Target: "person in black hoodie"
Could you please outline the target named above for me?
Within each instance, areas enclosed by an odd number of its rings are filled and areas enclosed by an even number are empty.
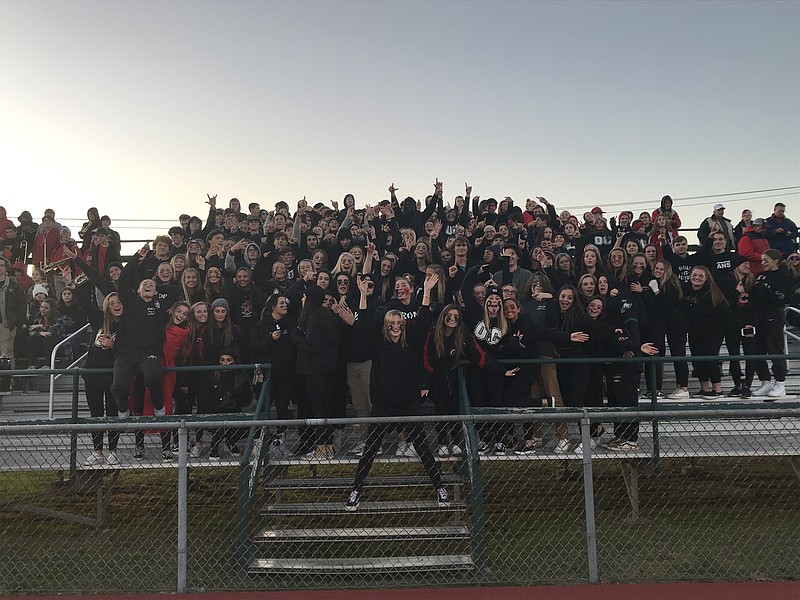
[[[264,299],[261,292],[253,283],[251,270],[245,266],[237,268],[233,283],[227,286],[222,296],[227,299],[229,304],[231,321],[239,330],[240,362],[245,363],[252,362],[250,358],[250,340],[251,332],[257,321],[264,305]]]
[[[119,284],[119,298],[124,306],[124,312],[118,326],[114,350],[115,354],[113,380],[111,389],[117,404],[118,416],[121,420],[127,419],[129,415],[128,403],[131,381],[136,369],[140,369],[144,377],[145,385],[149,388],[155,416],[159,417],[165,414],[163,394],[161,361],[165,336],[165,324],[167,317],[167,308],[160,305],[156,299],[156,283],[151,279],[144,279],[139,284],[135,295],[132,290],[132,280],[142,258],[147,255],[148,251],[146,246],[134,254],[121,274]],[[137,448],[136,458],[142,457]]]
[[[459,393],[458,366],[462,357],[470,362],[474,368],[487,371],[499,379],[500,393],[503,388],[503,377],[514,377],[520,368],[507,369],[498,364],[494,357],[484,349],[466,323],[460,307],[451,303],[442,310],[433,329],[428,335],[423,350],[423,394],[428,395],[427,389],[433,397],[436,413],[442,415],[461,414]],[[436,424],[439,441],[439,456],[462,455],[460,445],[462,427],[457,423]]]
[[[301,402],[305,401],[314,418],[328,418],[333,417],[334,390],[331,382],[335,380],[335,372],[339,362],[340,326],[339,319],[329,310],[323,307],[325,292],[317,286],[308,289],[304,296],[303,307],[299,322],[292,335],[292,339],[297,348],[297,371],[302,387]],[[316,449],[305,456],[310,460],[325,460],[334,457],[332,426],[319,426],[317,430],[315,443]]]
[[[376,337],[374,357],[372,361],[370,390],[372,405],[371,417],[408,416],[419,414],[418,403],[422,393],[420,386],[421,364],[421,352],[430,320],[430,291],[437,282],[437,277],[429,273],[424,282],[424,293],[416,325],[413,329],[406,329],[404,315],[399,310],[391,310],[385,313],[381,329],[377,331],[369,318],[358,318],[355,326]],[[346,510],[353,511],[359,507],[362,488],[368,476],[377,452],[386,434],[395,427],[391,422],[369,426],[364,452],[359,462],[351,492],[345,505]],[[418,423],[409,423],[405,429],[409,441],[413,444],[436,490],[439,506],[449,506],[449,495],[442,485],[441,476],[430,448],[427,443],[424,426]],[[358,283],[361,293],[358,311],[369,312],[367,301],[367,280],[360,278]]]
[[[371,328],[355,327],[355,322],[363,317],[373,321],[370,308],[363,310],[359,308],[355,311],[350,309],[346,301],[334,305],[334,312],[349,326],[346,330],[343,351],[346,367],[347,386],[349,390],[352,403],[358,417],[369,417],[371,412],[370,392],[372,359],[375,351],[373,332]],[[376,284],[375,277],[371,272],[357,275],[358,291],[358,299],[350,297],[350,303],[360,305],[360,301],[362,282],[365,282],[367,306],[373,309],[378,303],[375,293]],[[348,452],[359,455],[364,453],[366,439],[366,428],[362,428],[361,439]]]
[[[288,302],[284,295],[274,294],[267,300],[260,319],[251,332],[250,343],[251,358],[256,361],[271,364],[269,377],[270,397],[276,408],[277,420],[285,420],[289,418],[289,404],[295,396],[297,385],[296,365],[297,361],[297,352],[291,336],[295,328],[295,321],[288,316]],[[273,435],[270,446],[270,452],[275,458],[289,456],[285,443],[285,427],[279,426]],[[301,419],[306,415],[299,415]]]
[[[242,408],[250,403],[250,392],[247,375],[242,370],[215,370],[206,374],[201,387],[198,399],[198,414],[240,413]],[[241,452],[237,445],[245,430],[238,428],[224,428],[220,427],[212,430],[209,458],[215,460],[220,458],[219,446],[224,438],[232,456],[240,456]],[[218,358],[218,364],[224,366],[238,364],[238,352],[236,348],[228,347],[222,349]]]
[[[780,355],[784,353],[784,335],[785,317],[784,308],[793,286],[793,281],[783,262],[781,251],[774,249],[768,249],[762,255],[762,272],[756,276],[751,295],[754,316],[756,314],[755,333],[757,353]],[[766,402],[786,395],[784,382],[788,371],[786,358],[777,358],[772,361],[772,373],[775,381],[767,381],[757,390],[753,392],[753,396],[765,397]]]
[[[75,295],[80,306],[84,309],[95,333],[88,350],[85,369],[112,369],[114,362],[114,346],[117,328],[124,309],[116,291],[106,295],[103,301],[103,311],[99,310],[94,302],[78,288]],[[86,400],[92,417],[114,417],[117,413],[115,401],[111,391],[112,373],[83,373]],[[114,467],[120,463],[117,454],[119,431],[108,431],[108,457],[103,456],[103,431],[92,432],[93,451],[84,462],[86,466],[107,464]]]

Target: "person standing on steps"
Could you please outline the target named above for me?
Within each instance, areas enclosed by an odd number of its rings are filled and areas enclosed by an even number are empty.
[[[364,277],[359,275],[357,282],[360,292],[359,319],[353,324],[376,336],[374,357],[372,361],[370,391],[373,417],[410,416],[419,414],[418,403],[423,393],[420,386],[422,348],[431,321],[430,308],[431,291],[438,282],[438,276],[428,272],[423,283],[423,296],[414,328],[406,328],[406,319],[401,311],[393,309],[385,313],[380,331],[376,333],[367,302],[369,281]],[[389,422],[369,426],[364,452],[359,462],[353,486],[345,505],[346,511],[355,511],[359,507],[362,488],[369,474],[375,457],[385,437],[395,426]],[[408,440],[412,443],[434,486],[439,507],[449,506],[449,495],[443,486],[440,472],[427,441],[424,426],[419,423],[407,423],[405,430]]]

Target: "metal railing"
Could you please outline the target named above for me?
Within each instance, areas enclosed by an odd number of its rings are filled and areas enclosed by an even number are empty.
[[[80,328],[55,345],[51,353],[50,359],[49,390],[48,418],[52,419],[54,415],[54,399],[55,381],[63,375],[68,373],[54,373],[57,352],[62,347],[83,333],[87,331],[91,330],[91,325],[87,323]],[[88,353],[85,353],[66,368],[68,370],[73,368],[85,358]]]

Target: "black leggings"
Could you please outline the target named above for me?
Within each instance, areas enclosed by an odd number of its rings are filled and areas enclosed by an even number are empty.
[[[376,453],[381,446],[385,435],[395,429],[396,425],[388,422],[369,426],[364,453],[359,462],[353,487],[357,491],[361,490],[371,470]],[[442,486],[441,475],[427,441],[424,426],[418,423],[411,423],[405,427],[408,441],[412,443],[426,471],[431,479],[433,486],[437,489]]]
[[[723,340],[724,332],[719,332],[713,335],[706,332],[702,333],[689,331],[689,345],[693,356],[718,356]],[[721,382],[721,369],[717,360],[699,361],[693,362],[693,366],[699,381],[704,382],[710,381],[713,385]]]
[[[155,410],[159,411],[164,408],[162,368],[160,362],[160,357],[153,355],[145,355],[137,357],[121,356],[115,358],[113,370],[113,381],[111,389],[116,402],[118,412],[123,413],[128,411],[131,382],[138,368],[143,375],[144,383],[150,390],[150,400]]]
[[[686,350],[688,329],[685,321],[676,320],[666,321],[666,336],[669,347],[670,355],[674,357],[686,357]],[[677,387],[682,388],[688,387],[689,373],[689,367],[686,361],[674,362],[674,368]]]
[[[98,376],[89,374],[84,376],[85,394],[91,417],[117,417],[117,408],[110,387],[109,379],[107,375]],[[91,434],[94,451],[103,451],[103,431],[98,431]],[[108,431],[108,447],[109,451],[115,451],[118,445],[119,431]]]
[[[606,377],[609,407],[638,406],[638,396],[636,386],[638,378],[638,373],[635,367],[610,369],[606,370]],[[638,441],[639,421],[620,421],[614,423],[614,437],[628,441]]]

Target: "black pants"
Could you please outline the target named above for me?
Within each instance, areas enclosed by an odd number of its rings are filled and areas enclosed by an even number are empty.
[[[622,369],[610,367],[606,372],[606,377],[609,406],[618,407],[630,406],[634,407],[638,406],[638,397],[636,384],[638,377],[635,367]],[[638,441],[639,421],[620,421],[614,423],[614,436],[623,440]]]
[[[670,355],[674,357],[685,357],[688,331],[687,325],[685,321],[673,321],[666,321],[666,337],[669,345]],[[677,387],[682,388],[688,387],[689,373],[689,367],[687,361],[674,362],[674,367]]]
[[[770,354],[784,354],[784,340],[783,331],[785,320],[783,311],[780,309],[777,311],[772,311],[756,328],[756,340],[757,353]],[[788,371],[786,359],[781,358],[777,358],[772,361],[772,372],[777,382],[784,382]]]
[[[604,385],[603,381],[604,373],[604,367],[600,364],[593,364],[592,366],[584,402],[584,406],[589,407],[602,407],[604,404]],[[590,425],[590,433],[592,437],[596,437],[601,424],[593,421]]]
[[[296,393],[296,378],[293,376],[289,377],[272,375],[270,377],[270,402],[275,405],[277,420],[287,420],[289,417],[289,406],[290,402]],[[279,434],[287,429],[283,426],[278,426],[277,431]]]
[[[87,374],[84,378],[86,400],[92,417],[117,417],[116,403],[111,392],[109,377],[104,374],[99,376]],[[91,434],[94,451],[103,451],[103,431],[98,431]],[[108,449],[113,452],[118,447],[119,431],[108,431]]]
[[[336,416],[336,410],[333,405],[335,389],[333,383],[335,379],[333,372],[319,373],[304,376],[307,398],[314,418],[332,418]],[[328,445],[332,444],[333,427],[327,425],[314,427],[314,443],[318,445]]]
[[[665,335],[665,328],[662,320],[649,325],[642,333],[642,342],[649,342],[659,349],[659,353],[663,356],[666,350]],[[655,390],[661,391],[663,382],[663,363],[656,363],[656,373]],[[651,369],[649,363],[643,363],[646,385],[648,390],[652,391],[654,383],[652,380]]]
[[[459,391],[458,372],[454,370],[445,374],[437,373],[433,383],[432,393],[435,415],[456,415],[461,414]],[[463,439],[461,422],[437,422],[435,426],[439,445],[460,444]],[[479,378],[472,381],[476,386],[480,384],[481,388],[478,392],[478,402],[487,402],[483,378]],[[470,394],[469,399],[472,405],[473,398]],[[485,404],[479,404],[476,406],[485,406]],[[468,384],[470,379],[466,378]]]
[[[35,335],[30,335],[27,341],[27,354],[30,366],[40,366],[46,363],[36,360],[40,357],[45,357],[49,360],[51,354],[54,347],[57,342],[52,336],[46,337]]]
[[[396,425],[389,423],[382,423],[369,426],[364,453],[359,461],[353,486],[356,491],[361,490],[371,470],[377,452],[381,445],[386,434],[394,430]],[[411,423],[405,427],[409,442],[413,444],[426,471],[431,479],[433,486],[437,489],[443,485],[439,469],[427,442],[424,426],[418,423]],[[375,414],[374,409],[372,416],[389,416],[382,414]]]
[[[119,412],[127,412],[129,404],[130,385],[138,368],[144,377],[144,384],[150,389],[150,400],[155,410],[160,410],[164,408],[163,389],[163,375],[159,357],[154,355],[146,355],[135,357],[120,355],[115,358],[113,370],[113,381],[111,389]]]
[[[591,365],[585,364],[557,364],[557,370],[558,380],[564,406],[567,407],[583,407],[591,375]]]
[[[715,335],[708,332],[695,332],[689,331],[689,345],[693,356],[718,356],[723,340],[724,332],[717,332]],[[713,384],[721,383],[721,369],[718,361],[697,361],[692,363],[699,381],[704,382],[709,381]]]

